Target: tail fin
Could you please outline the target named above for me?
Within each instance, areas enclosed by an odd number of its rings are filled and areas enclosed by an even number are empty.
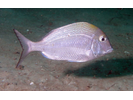
[[[31,52],[29,44],[33,41],[31,41],[25,37],[18,31],[14,29],[13,30],[18,39],[23,50],[21,53],[21,55],[18,62],[16,66],[17,69],[20,64],[29,53]]]

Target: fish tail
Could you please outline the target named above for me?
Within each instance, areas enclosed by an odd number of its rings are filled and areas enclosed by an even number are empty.
[[[13,29],[14,32],[19,41],[21,46],[23,50],[22,49],[21,55],[18,62],[16,66],[16,68],[18,68],[20,64],[24,59],[32,50],[30,48],[30,44],[34,43],[28,39],[21,34],[20,32],[15,29]]]

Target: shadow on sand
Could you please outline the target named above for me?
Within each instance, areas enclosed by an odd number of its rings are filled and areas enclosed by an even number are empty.
[[[72,75],[80,77],[92,77],[101,78],[118,77],[128,75],[132,75],[133,73],[133,58],[130,58],[126,59],[119,59],[113,60],[103,61],[99,61],[85,66],[81,68],[75,69],[69,69],[64,72],[65,75]]]

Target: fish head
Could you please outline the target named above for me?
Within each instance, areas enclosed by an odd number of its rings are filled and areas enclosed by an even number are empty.
[[[92,52],[95,57],[101,56],[105,54],[110,53],[114,50],[113,49],[109,41],[109,40],[105,34],[104,34],[98,27],[94,33],[95,33],[95,34],[92,40],[92,43],[91,48]]]

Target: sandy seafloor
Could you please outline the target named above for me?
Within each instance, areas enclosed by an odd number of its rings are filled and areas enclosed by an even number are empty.
[[[21,90],[25,91],[29,90],[53,91],[61,91],[59,90],[68,91],[105,91],[118,91],[120,90],[129,91],[133,90],[133,29],[133,9],[0,9],[0,91],[6,90],[10,90],[12,91],[17,90]],[[21,70],[15,68],[20,56],[22,49],[18,41],[18,40],[13,31],[13,27],[18,30],[25,36],[29,39],[33,41],[38,41],[50,31],[53,29],[69,24],[73,23],[75,22],[88,22],[93,24],[100,28],[107,35],[114,50],[113,52],[97,59],[90,61],[82,63],[78,63],[62,61],[56,61],[48,59],[43,57],[40,52],[33,52],[29,54],[22,64],[25,68]]]

